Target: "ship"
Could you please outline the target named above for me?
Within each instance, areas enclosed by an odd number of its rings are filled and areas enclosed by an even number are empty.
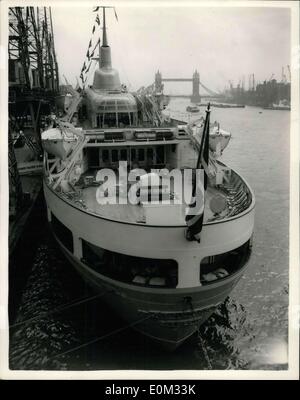
[[[268,105],[268,106],[263,107],[263,109],[268,110],[279,110],[290,111],[291,109],[290,102],[289,104],[288,100],[282,100],[277,103],[273,103]]]
[[[196,106],[187,106],[186,111],[192,113],[199,113],[200,111],[200,109]]]
[[[168,350],[174,350],[188,339],[227,297],[245,272],[251,253],[254,222],[255,196],[248,183],[234,170],[218,160],[231,139],[231,133],[221,130],[219,124],[211,124],[209,104],[204,116],[197,121],[178,123],[164,116],[154,93],[140,91],[131,93],[121,84],[118,71],[112,67],[111,53],[106,30],[105,7],[101,7],[103,23],[98,67],[95,71],[92,84],[73,94],[73,100],[63,115],[52,116],[48,126],[42,133],[44,174],[43,183],[48,221],[54,236],[65,256],[88,284],[101,295],[104,302],[131,327]],[[175,169],[181,178],[189,171],[187,181],[188,201],[179,201],[175,183],[165,184],[164,176]],[[137,202],[129,202],[128,197],[134,187]],[[197,212],[193,212],[196,197],[195,193],[200,193]],[[122,178],[127,174],[135,176],[130,181]],[[107,185],[110,173],[113,179]]]

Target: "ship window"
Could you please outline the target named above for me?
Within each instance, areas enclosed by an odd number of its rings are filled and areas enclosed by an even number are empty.
[[[116,149],[112,150],[112,162],[117,162],[118,160],[118,150],[114,150]]]
[[[69,229],[56,218],[52,212],[51,214],[51,225],[55,235],[56,235],[58,239],[69,251],[73,253],[73,235],[70,229]]]
[[[103,149],[102,152],[102,160],[103,162],[107,162],[109,159],[109,151],[107,149]]]
[[[136,159],[136,149],[131,149],[131,161],[135,161]]]
[[[153,159],[154,153],[152,148],[147,148],[147,161],[152,161],[153,163]]]
[[[134,115],[133,111],[131,114],[130,112],[131,125],[135,125],[136,123],[134,116]]]
[[[138,161],[144,161],[144,150],[145,149],[142,148],[138,149]]]
[[[115,127],[117,126],[116,119],[116,114],[114,113],[106,113],[104,116],[104,127]]]
[[[164,146],[159,146],[158,145],[156,154],[157,158],[157,163],[160,164],[164,164],[165,162],[165,151]]]
[[[125,161],[127,161],[127,150],[125,149],[121,149],[120,152],[120,160]]]
[[[119,113],[118,116],[119,127],[126,126],[130,125],[130,121],[129,114],[127,113]]]
[[[82,262],[86,264],[88,267],[109,278],[126,283],[147,287],[156,288],[175,288],[178,283],[178,265],[176,261],[171,259],[154,259],[129,256],[118,253],[105,250],[82,239]]]
[[[99,150],[100,149],[91,147],[88,151],[88,163],[89,167],[98,167],[99,165]]]
[[[98,114],[96,118],[97,120],[97,127],[102,127],[102,118],[103,118],[102,114]]]
[[[212,283],[220,278],[224,278],[236,272],[244,266],[249,259],[251,254],[251,240],[248,240],[245,244],[235,249],[228,252],[216,255],[209,256],[204,258],[201,262],[200,267],[200,279],[202,284]]]

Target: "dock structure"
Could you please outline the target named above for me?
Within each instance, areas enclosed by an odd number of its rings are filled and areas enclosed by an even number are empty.
[[[15,216],[22,207],[23,197],[22,185],[18,169],[16,157],[14,149],[12,135],[9,128],[8,137],[8,144],[9,148],[8,155],[9,166],[8,164],[9,172],[9,199],[10,197],[9,206],[9,216]]]
[[[39,141],[40,126],[42,117],[49,114],[51,107],[54,103],[54,99],[58,93],[59,87],[58,68],[55,51],[51,12],[49,7],[13,7],[9,9],[9,40],[8,44],[9,66],[9,116],[12,128],[14,132],[24,131],[30,131],[35,137],[36,141]]]
[[[260,82],[257,81],[254,74],[249,75],[248,89],[245,86],[243,81],[241,85],[241,80],[234,86],[233,82],[229,80],[229,86],[224,89],[223,96],[225,102],[244,104],[251,106],[256,106],[269,109],[290,109],[291,99],[291,83],[290,68],[288,64],[287,68],[289,72],[288,77],[284,74],[284,70],[282,67],[282,74],[281,81],[276,80],[274,77],[274,73],[271,74],[270,78]],[[283,107],[278,106],[282,103]],[[277,105],[277,107],[273,107],[273,105]]]
[[[58,66],[55,51],[51,7],[9,7],[9,16],[8,61],[9,98],[8,105],[9,118],[8,141],[9,163],[9,206],[10,228],[9,237],[10,251],[12,251],[19,237],[41,188],[41,160],[42,150],[40,144],[40,134],[46,121],[46,117],[55,109],[55,101],[59,93],[59,81]],[[26,174],[31,174],[30,178],[25,177]]]

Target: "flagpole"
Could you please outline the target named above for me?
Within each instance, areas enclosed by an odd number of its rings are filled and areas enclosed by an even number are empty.
[[[210,104],[209,102],[207,108],[206,113],[206,117],[203,130],[198,157],[196,166],[196,170],[200,168],[203,150],[206,137],[206,135],[209,135],[209,120],[210,108]],[[196,182],[193,180],[192,196],[194,197],[196,192]]]
[[[209,135],[209,122],[210,108],[210,104],[209,102],[207,108],[206,112],[206,116],[205,123],[202,136],[200,145],[200,149],[197,162],[197,170],[200,166],[201,162],[201,158],[203,151],[205,140],[207,130]]]
[[[196,173],[193,179],[192,184],[192,199],[194,199],[193,203],[190,204],[189,208],[194,208],[196,205],[196,201],[195,197],[197,189],[197,183],[196,179],[197,177],[197,171],[201,165],[201,169],[204,169],[204,186],[204,194],[207,188],[207,171],[206,171],[209,161],[209,134],[210,112],[210,102],[208,105],[206,112],[206,117],[201,140],[199,153],[196,168]],[[187,240],[191,241],[194,240],[198,241],[200,244],[200,233],[202,230],[204,214],[204,202],[203,204],[203,209],[200,215],[187,215],[186,218],[187,228],[185,236]],[[206,169],[204,166],[204,155],[207,159],[205,161],[206,165]],[[205,201],[203,197],[203,202]]]

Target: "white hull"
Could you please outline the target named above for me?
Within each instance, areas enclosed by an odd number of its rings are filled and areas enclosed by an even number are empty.
[[[237,216],[226,220],[204,224],[201,235],[201,243],[194,241],[190,242],[186,240],[185,235],[186,226],[153,226],[127,223],[106,219],[75,206],[59,196],[44,183],[44,189],[49,215],[51,211],[73,234],[74,246],[74,255],[80,260],[82,256],[82,249],[81,238],[96,246],[115,252],[131,256],[159,259],[175,259],[178,264],[178,288],[200,286],[199,264],[203,258],[213,255],[225,253],[244,244],[252,236],[254,221],[254,206]]]
[[[73,233],[73,251],[68,250],[56,236],[57,241],[67,257],[79,273],[97,292],[104,293],[103,299],[128,325],[162,345],[169,350],[174,350],[198,329],[201,324],[214,312],[215,308],[225,300],[242,275],[247,264],[247,259],[236,272],[221,280],[202,285],[200,279],[200,263],[205,257],[227,252],[237,248],[250,240],[253,231],[254,213],[254,198],[249,208],[238,216],[221,221],[204,224],[201,236],[201,243],[186,241],[184,234],[186,226],[153,226],[109,220],[89,212],[62,198],[44,183],[44,191],[47,204],[49,223],[53,215]],[[178,285],[173,288],[157,288],[140,286],[116,280],[100,273],[92,266],[84,263],[82,242],[83,240],[103,249],[131,256],[155,259],[175,259],[178,264]]]
[[[174,350],[198,330],[199,326],[208,319],[214,311],[228,296],[241,277],[247,265],[246,263],[239,271],[224,282],[218,282],[211,285],[181,289],[147,289],[125,284],[115,281],[97,273],[79,260],[63,246],[61,242],[55,237],[65,255],[77,271],[96,293],[100,293],[101,297],[111,309],[124,320],[124,325],[132,328],[151,339],[170,351]],[[186,301],[189,297],[192,301],[193,309],[190,308],[190,303]]]

